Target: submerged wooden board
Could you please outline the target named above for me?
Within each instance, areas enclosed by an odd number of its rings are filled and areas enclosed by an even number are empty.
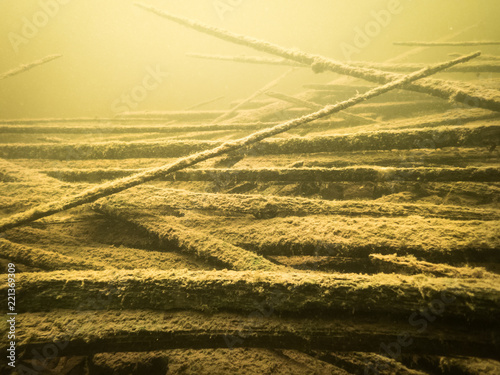
[[[297,137],[283,140],[275,139],[261,142],[252,148],[254,154],[261,155],[320,152],[354,151],[361,150],[385,150],[421,148],[428,146],[429,141],[435,147],[439,148],[448,147],[474,147],[481,146],[485,147],[500,142],[500,126],[496,125],[483,126],[441,127],[431,129],[411,130],[399,130],[372,132],[358,134],[310,137]],[[52,144],[0,144],[0,157],[8,159],[23,158],[38,158],[62,160],[69,159],[106,159],[179,157],[214,148],[222,144],[222,142],[210,141],[174,141],[168,140],[161,142],[116,142]]]
[[[230,271],[146,270],[109,270],[102,271],[63,271],[24,273],[20,274],[17,281],[19,285],[18,312],[33,312],[56,308],[69,309],[94,309],[91,302],[106,297],[106,308],[111,310],[134,309],[173,311],[181,309],[212,312],[234,311],[246,314],[254,312],[256,303],[271,307],[276,314],[292,314],[305,317],[312,314],[321,316],[378,317],[401,319],[408,317],[416,321],[420,311],[431,314],[433,322],[437,315],[453,327],[459,327],[465,324],[478,327],[487,324],[496,333],[498,316],[490,313],[500,307],[500,288],[497,277],[486,277],[482,279],[439,278],[424,276],[338,274],[294,272]]]
[[[466,327],[451,329],[445,325],[435,325],[432,330],[422,333],[408,324],[369,319],[354,322],[350,319],[301,319],[261,315],[257,317],[225,313],[212,315],[193,312],[166,312],[128,310],[118,311],[78,311],[54,310],[49,313],[20,314],[19,319],[22,323],[19,349],[26,350],[28,358],[48,344],[59,345],[59,351],[67,355],[89,355],[101,352],[149,351],[179,348],[226,348],[239,347],[256,348],[267,347],[304,350],[353,351],[377,352],[380,348],[380,343],[392,344],[404,340],[403,353],[444,355],[471,355],[481,358],[498,358],[499,347],[494,334],[484,329],[469,333]]]
[[[204,371],[221,372],[220,357],[240,359],[243,352],[255,373],[307,373],[363,373],[376,363],[380,374],[428,374],[444,366],[450,371],[494,371],[498,352],[500,298],[499,185],[498,113],[475,108],[460,108],[416,94],[394,93],[352,109],[378,122],[350,117],[317,121],[246,150],[205,162],[200,166],[77,209],[5,232],[0,240],[0,265],[13,261],[18,265],[19,349],[26,365],[34,352],[56,344],[57,356],[103,372],[118,368],[116,361],[146,363],[168,356],[172,371],[184,372],[191,356],[202,359]],[[1,154],[11,160],[0,162],[0,213],[4,216],[65,195],[71,195],[98,182],[174,162],[176,157],[217,145],[308,111],[266,101],[252,103],[226,123],[207,125],[208,121],[226,111],[159,113],[148,118],[1,120]],[[331,91],[310,91],[297,97],[323,105],[352,94],[360,87],[344,86]],[[401,357],[383,351],[408,331],[413,343],[401,347]],[[161,118],[168,116],[186,119],[184,123],[165,124]],[[246,347],[236,355],[228,347]],[[227,373],[239,373],[238,368],[227,366]],[[290,367],[264,366],[265,361]],[[468,356],[459,360],[439,356]]]

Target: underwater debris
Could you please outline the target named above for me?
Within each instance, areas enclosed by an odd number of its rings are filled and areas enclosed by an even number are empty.
[[[215,125],[215,118],[227,115],[228,111],[222,110],[198,111],[186,111],[163,111],[123,112],[116,116],[118,120],[122,119],[134,123],[138,123],[148,121],[156,121],[154,122],[162,121],[162,125],[168,125],[175,121],[188,121],[191,123],[198,121],[211,121],[210,124]],[[248,111],[243,109],[250,101],[243,103],[240,102],[236,105],[240,108],[234,110],[232,114],[242,114]],[[290,109],[288,112],[292,115],[297,116],[297,111]],[[172,120],[171,122],[163,123],[164,120]]]
[[[191,211],[201,211],[210,214],[235,216],[240,215],[250,215],[257,217],[263,211],[273,212],[274,217],[280,217],[318,215],[339,215],[349,217],[397,217],[420,216],[427,218],[450,218],[457,220],[500,221],[500,213],[493,209],[465,207],[444,204],[438,205],[429,204],[344,200],[331,201],[299,197],[250,195],[240,194],[222,194],[189,192],[185,190],[165,189],[159,189],[151,186],[142,186],[138,197],[137,192],[127,191],[122,193],[119,199],[123,201],[127,198],[127,207],[162,212],[166,202],[177,209]]]
[[[467,41],[445,42],[433,42],[411,41],[406,42],[393,42],[394,45],[403,46],[423,46],[427,47],[446,46],[471,46],[492,45],[500,45],[500,41]]]
[[[479,375],[496,375],[500,373],[500,361],[495,360],[465,356],[456,357],[450,356],[404,355],[402,357],[402,362],[410,366],[417,366],[430,372],[433,369],[439,369],[440,374],[456,374]]]
[[[426,182],[454,182],[458,181],[487,182],[500,182],[500,169],[493,167],[473,167],[457,168],[429,167],[401,168],[361,167],[324,168],[315,167],[273,168],[242,168],[232,169],[228,168],[220,169],[216,168],[202,169],[185,169],[160,178],[161,181],[230,181],[234,183],[250,181],[255,182],[301,182],[316,181],[321,183],[346,181],[353,182],[383,182],[388,181],[392,183],[413,181]],[[142,171],[135,169],[72,169],[44,170],[46,174],[64,181],[73,182],[109,180],[131,175]]]
[[[247,130],[258,129],[279,124],[277,121],[242,123],[232,122],[228,124],[216,124],[212,125],[198,124],[174,125],[168,126],[162,125],[145,125],[143,120],[118,120],[106,122],[102,124],[95,124],[101,121],[74,121],[75,124],[64,125],[69,122],[65,119],[37,120],[24,120],[0,121],[0,134],[11,133],[50,134],[48,133],[66,134],[79,133],[83,134],[102,133],[110,134],[119,133],[165,133],[188,132],[204,132],[226,130]],[[465,124],[476,121],[493,119],[500,117],[500,113],[476,108],[456,109],[451,112],[420,116],[399,120],[379,122],[376,130],[388,129],[419,128],[458,124]],[[319,127],[327,126],[331,129],[338,128],[344,128],[355,129],[352,125],[339,121],[336,125],[330,120],[317,120],[313,124]],[[350,110],[369,108],[361,104]],[[347,113],[345,110],[338,113]],[[372,131],[372,127],[366,129]],[[115,126],[114,122],[119,122]],[[365,125],[360,125],[360,129]],[[325,89],[329,86],[325,85]]]
[[[136,3],[137,6],[157,15],[198,31],[211,35],[223,40],[250,47],[254,49],[276,55],[304,64],[310,65],[314,71],[319,72],[326,70],[359,78],[379,83],[386,83],[401,76],[395,73],[389,73],[378,70],[356,67],[318,55],[309,54],[296,49],[287,49],[281,46],[207,25],[203,23],[169,13],[141,3]],[[402,88],[421,92],[442,98],[500,112],[500,92],[472,86],[472,85],[460,86],[455,83],[443,80],[427,79],[417,83],[413,82],[405,84]],[[478,52],[474,57],[479,56]]]
[[[243,181],[278,181],[295,182],[318,181],[330,182],[335,181],[414,181],[427,182],[437,181],[441,182],[446,181],[500,182],[500,169],[493,167],[443,168],[429,168],[423,167],[413,168],[346,167],[348,168],[266,168],[244,169],[194,169],[175,172],[171,180],[184,181],[210,181],[220,179],[228,179],[236,182]]]
[[[88,368],[88,374],[92,374],[139,375],[145,374],[152,375],[166,375],[169,371],[170,353],[161,351],[148,351],[146,352],[120,352],[108,353],[106,352],[96,353],[88,357],[81,357],[83,363],[82,367]],[[53,373],[58,373],[56,368]]]
[[[372,89],[373,85],[351,85],[329,84],[305,84],[301,87],[314,90],[310,95],[312,101],[316,102],[323,103],[323,100],[336,100]],[[390,104],[395,105],[406,102],[420,103],[443,102],[443,101],[432,98],[428,98],[425,94],[418,93],[414,91],[401,90],[399,89],[386,94],[383,98],[376,98],[371,100],[371,103],[378,102],[385,105]]]
[[[478,57],[478,59],[483,60],[493,60],[497,61],[500,60],[500,56],[493,55],[489,54],[480,54],[482,55]],[[451,54],[447,54],[451,57],[458,57],[464,55],[460,53],[449,53]]]
[[[155,179],[166,174],[180,170],[204,161],[248,146],[257,143],[266,138],[282,133],[299,126],[330,115],[355,105],[368,99],[377,96],[408,83],[433,74],[446,68],[470,60],[479,54],[475,53],[468,56],[432,66],[410,74],[345,101],[332,105],[328,105],[323,109],[308,115],[285,122],[270,128],[259,131],[238,140],[226,142],[210,150],[200,152],[178,160],[176,162],[148,170],[135,175],[103,184],[86,190],[77,195],[68,197],[35,207],[25,212],[13,215],[0,221],[0,233],[4,231],[68,209],[76,207],[87,203],[91,203],[99,199]]]
[[[2,80],[15,75],[22,73],[31,69],[35,67],[49,62],[58,58],[62,57],[62,55],[51,55],[35,61],[34,61],[30,63],[21,65],[6,72],[2,74],[0,74],[0,80]]]
[[[439,277],[474,278],[500,278],[500,276],[496,274],[488,272],[484,267],[456,267],[444,264],[439,264],[418,260],[413,256],[398,256],[395,254],[389,254],[385,255],[379,254],[370,254],[369,257],[372,263],[377,266],[378,272],[407,274],[411,275],[418,274],[431,275]]]
[[[359,61],[350,61],[349,64],[353,66],[361,67],[369,69],[376,69],[391,72],[409,72],[418,70],[425,66],[424,64],[410,63],[403,63],[395,64]],[[496,63],[474,62],[469,62],[469,63],[447,69],[444,73],[494,73],[500,72],[500,64]]]
[[[26,168],[14,163],[12,163],[0,158],[0,168],[2,176],[8,177],[14,181],[21,182],[35,183],[40,185],[44,185],[49,187],[52,189],[56,189],[61,187],[60,181],[55,178],[49,177],[47,175],[39,173],[32,169]]]
[[[218,96],[218,97],[208,100],[198,103],[187,108],[184,110],[189,111],[194,110],[206,105],[211,104],[220,100],[224,98],[226,96]]]
[[[449,373],[500,374],[500,358],[500,250],[500,164],[500,112],[471,107],[410,90],[396,89],[346,110],[381,122],[375,123],[339,112],[244,147],[78,207],[1,233],[12,248],[0,247],[0,267],[14,261],[19,274],[17,351],[21,362],[32,369],[43,365],[40,356],[55,355],[45,363],[52,373],[119,372],[124,375],[177,373],[204,374],[257,374],[370,373],[416,375]],[[6,112],[31,119],[0,119],[0,151],[13,152],[10,167],[0,161],[0,220],[40,204],[72,196],[110,180],[132,176],[243,137],[338,102],[372,89],[376,84],[328,72],[307,81],[311,69],[298,70],[275,90],[303,100],[302,105],[260,95],[218,125],[209,123],[289,67],[207,61],[217,74],[203,77],[191,67],[203,61],[182,56],[188,44],[196,45],[196,39],[223,43],[131,7],[138,27],[155,26],[143,32],[143,42],[130,48],[130,32],[114,48],[122,58],[132,54],[137,62],[176,55],[183,60],[166,62],[179,73],[170,86],[186,83],[192,92],[163,89],[150,98],[151,111],[180,111],[187,115],[183,120],[169,120],[164,112],[134,117],[106,118],[111,102],[105,98],[120,88],[104,87],[101,97],[87,97],[101,77],[118,86],[129,82],[137,64],[114,69],[102,59],[100,67],[79,64],[90,75],[77,77],[84,92],[69,96],[57,91],[58,77],[47,93],[60,101],[48,108],[34,90],[22,90],[38,70],[11,78],[9,84],[21,98]],[[269,13],[247,5],[229,24],[242,29],[256,27],[261,37],[276,41],[276,24],[247,23],[253,14],[263,16],[262,20],[308,25],[310,30],[284,28],[284,46],[302,45],[327,50],[333,18],[326,14],[314,18],[320,9],[289,9],[269,4]],[[402,48],[392,62],[438,61],[449,52],[472,51],[476,48]],[[495,74],[456,74],[457,83],[500,90],[500,81]],[[225,78],[237,78],[242,84],[223,100],[192,110],[215,99]],[[57,255],[99,263],[104,268],[67,265]],[[423,4],[414,21],[434,21],[438,13]],[[302,83],[337,83],[339,88],[322,91],[302,89]],[[389,43],[370,54],[375,61],[384,61],[394,39],[387,34]],[[442,35],[426,40],[463,40],[455,27]],[[261,82],[237,74],[241,69],[270,75]],[[227,55],[245,53],[245,47],[225,44]],[[102,117],[50,119],[46,117],[77,115],[75,111]],[[389,33],[404,37],[394,16]],[[186,6],[184,15],[192,18],[200,11]],[[207,43],[195,52],[217,53]],[[57,254],[43,265],[43,251]],[[330,4],[327,8],[338,13],[349,9]],[[23,264],[33,258],[40,262],[37,268]],[[159,54],[153,42],[165,39]],[[363,10],[384,16],[384,9]],[[165,357],[170,368],[156,366]],[[66,272],[51,272],[37,278],[52,267]],[[160,99],[176,93],[175,102]],[[291,21],[287,16],[291,11],[300,17]],[[0,373],[9,373],[7,365],[0,365]],[[267,273],[268,260],[277,269]],[[99,13],[99,9],[87,9],[86,15]],[[73,62],[93,62],[84,56]],[[235,3],[239,0],[216,0],[220,3]],[[189,110],[201,116],[191,120]],[[0,336],[9,333],[2,324]],[[214,112],[204,119],[201,112]],[[285,59],[269,55],[275,62]]]
[[[66,123],[83,124],[87,123],[96,124],[107,124],[118,123],[122,125],[125,124],[135,124],[139,122],[138,120],[117,118],[116,117],[110,118],[84,117],[78,118],[43,118],[7,119],[0,119],[0,124],[6,125],[27,124],[32,124],[30,125],[39,124],[61,124]],[[147,121],[149,119],[140,119],[141,122]]]
[[[284,94],[275,92],[267,92],[266,95],[281,100],[286,101],[299,106],[304,106],[304,107],[316,110],[322,108],[322,106],[313,102],[301,99]],[[339,114],[349,117],[359,118],[367,121],[371,123],[378,123],[378,121],[367,117],[350,113],[342,110]]]
[[[117,202],[116,200],[111,203],[105,201],[94,204],[93,209],[108,216],[129,222],[138,227],[145,230],[150,235],[158,238],[161,247],[165,247],[170,244],[170,247],[178,248],[180,252],[195,256],[217,266],[237,270],[284,271],[284,267],[278,266],[269,261],[261,256],[240,248],[202,231],[184,226],[175,217],[154,212],[147,215],[128,215],[132,212],[128,207],[128,202]]]
[[[390,128],[384,130],[346,134],[340,134],[268,139],[260,142],[252,148],[252,154],[257,155],[298,154],[338,151],[403,150],[430,148],[461,147],[486,147],[493,143],[500,144],[500,125],[484,125],[480,124],[474,125],[445,126],[414,128],[408,123],[408,129]],[[159,158],[182,157],[198,152],[207,152],[214,147],[221,147],[226,144],[219,141],[193,140],[174,140],[161,141],[112,142],[82,143],[0,144],[0,157],[7,159],[46,159],[67,160],[69,152],[73,160],[112,159],[143,158]],[[315,126],[322,125],[328,127],[328,123],[322,124],[315,123]],[[266,128],[258,132],[264,132],[273,128]],[[231,148],[231,152],[239,148]]]
[[[212,119],[223,114],[225,112],[220,110],[200,111],[192,111],[185,110],[181,111],[136,111],[122,112],[116,115],[117,118],[132,119],[140,120],[145,119],[149,119],[162,120],[166,119],[171,120],[187,121],[204,120]]]
[[[491,336],[491,328],[484,326],[469,332],[463,325],[453,324],[453,330],[437,321],[432,324],[432,328],[422,331],[410,326],[407,321],[400,322],[382,317],[361,320],[347,316],[319,317],[310,318],[267,315],[267,311],[280,301],[280,294],[263,304],[265,319],[233,313],[216,313],[188,311],[144,311],[140,308],[136,310],[96,310],[84,311],[52,310],[48,312],[19,313],[18,318],[24,325],[16,334],[19,338],[16,347],[24,353],[24,358],[29,358],[53,343],[54,337],[66,337],[69,345],[64,350],[65,355],[93,356],[96,352],[103,353],[130,352],[173,349],[200,348],[221,348],[229,351],[228,347],[265,348],[267,352],[271,348],[293,349],[308,352],[315,350],[337,352],[339,348],[348,351],[380,352],[380,342],[391,342],[403,332],[408,332],[413,340],[411,345],[404,348],[406,354],[442,355],[473,356],[498,359],[499,345]],[[5,339],[0,350],[8,349]],[[5,323],[0,334],[7,335]],[[115,297],[110,292],[107,299]],[[251,305],[254,312],[257,311],[255,305]],[[163,294],[160,299],[166,299]]]
[[[190,193],[143,187],[138,191],[131,191],[110,198],[104,203],[95,203],[97,211],[104,205],[104,210],[133,223],[146,230],[156,237],[164,231],[161,226],[165,216],[170,216],[172,208],[186,212],[185,217],[177,219],[181,225],[198,228],[194,232],[207,233],[235,246],[264,255],[319,255],[365,257],[374,252],[403,255],[411,254],[430,261],[458,262],[488,260],[496,263],[500,258],[496,250],[500,241],[492,234],[498,225],[498,212],[450,206],[422,204],[389,204],[353,201],[329,201],[279,197],[262,198],[257,196],[196,193]],[[476,221],[463,221],[465,217],[471,218],[476,214]],[[180,235],[189,238],[191,230],[185,229],[185,234]],[[192,213],[201,211],[206,215]],[[479,217],[481,211],[486,215]]]
[[[398,101],[381,103],[376,100],[361,104],[349,110],[350,113],[368,113],[372,115],[381,116],[388,119],[396,117],[409,117],[421,114],[422,112],[433,113],[433,112],[437,113],[449,110],[453,108],[452,103],[440,100],[434,100],[418,100]],[[334,96],[328,96],[322,97],[318,94],[318,102],[327,102],[327,103],[340,101]]]
[[[197,58],[217,60],[238,62],[259,64],[272,65],[281,65],[297,67],[308,67],[308,65],[302,64],[286,59],[280,59],[268,58],[256,56],[234,56],[214,55],[194,53],[188,53],[187,56]]]
[[[372,372],[379,375],[429,375],[428,373],[407,367],[397,360],[396,360],[391,357],[375,353],[355,352],[331,352],[312,352],[311,354],[320,360],[334,365],[347,370],[351,374],[368,374]]]
[[[286,59],[279,59],[267,58],[256,56],[226,56],[218,55],[196,54],[188,54],[188,56],[207,59],[248,63],[252,63],[274,65],[290,65],[300,67],[309,67],[308,65],[296,63]],[[386,71],[391,72],[401,72],[405,73],[421,69],[426,65],[415,63],[401,63],[397,64],[393,63],[385,63],[361,61],[349,61],[349,65],[353,66]],[[497,64],[489,62],[470,62],[462,65],[451,67],[443,72],[453,73],[457,72],[470,73],[479,73],[500,72],[500,64]],[[455,54],[451,57],[456,57],[461,56],[461,54]]]
[[[53,309],[77,309],[80,302],[96,296],[104,285],[112,285],[121,292],[109,296],[108,309],[142,309],[168,311],[183,309],[187,310],[221,312],[228,311],[255,312],[255,301],[272,301],[277,295],[281,295],[274,307],[276,313],[306,314],[313,307],[318,314],[345,314],[362,317],[368,314],[374,318],[386,316],[406,318],[412,314],[417,306],[425,306],[436,298],[440,300],[442,295],[453,296],[453,303],[448,305],[441,318],[459,325],[471,321],[484,324],[497,324],[496,316],[491,315],[491,308],[498,308],[499,285],[485,279],[440,278],[420,275],[414,276],[391,274],[364,275],[358,274],[291,272],[233,271],[191,271],[179,269],[165,271],[153,269],[141,270],[108,270],[99,271],[61,271],[25,273],[19,274],[19,282],[23,291],[18,298],[21,311],[45,311],[47,304]],[[8,287],[3,285],[0,291],[5,291]],[[469,314],[474,309],[474,315]]]
[[[287,71],[275,79],[265,85],[261,88],[256,91],[248,97],[220,116],[214,119],[211,124],[214,124],[220,122],[234,114],[235,112],[246,104],[267,91],[271,88],[277,85],[280,81],[293,72],[295,68],[291,68],[291,69]]]
[[[499,240],[493,233],[498,226],[498,221],[467,222],[450,219],[435,219],[412,217],[388,217],[367,215],[345,217],[330,215],[299,217],[275,217],[264,220],[255,220],[241,217],[229,219],[206,216],[203,221],[201,217],[195,222],[210,233],[217,233],[218,237],[238,246],[266,256],[277,255],[337,256],[366,258],[373,252],[385,254],[412,255],[431,262],[444,262],[453,264],[471,261],[498,263],[500,259],[498,252]],[[265,207],[260,212],[273,212]]]
[[[240,123],[205,125],[206,124],[194,125],[179,125],[165,126],[165,124],[159,125],[127,125],[123,126],[110,124],[97,126],[91,123],[88,125],[83,124],[81,125],[68,126],[56,124],[46,126],[32,125],[28,123],[19,123],[19,125],[0,125],[0,134],[13,133],[50,134],[50,133],[61,134],[104,134],[157,133],[210,132],[214,131],[239,130],[249,130],[272,126],[278,124],[278,122],[257,122],[255,123]]]
[[[46,271],[63,270],[98,270],[113,269],[114,267],[102,263],[84,259],[78,259],[70,257],[51,251],[18,244],[14,243],[0,237],[0,256],[14,262],[18,262],[31,267],[35,267]]]
[[[322,108],[323,106],[320,105],[309,101],[297,98],[281,93],[269,91],[265,93],[268,96],[294,104],[300,106],[311,109],[317,110]]]

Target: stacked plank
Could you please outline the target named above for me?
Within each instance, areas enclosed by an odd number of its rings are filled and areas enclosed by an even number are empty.
[[[348,115],[332,119],[331,95],[352,94],[360,85],[314,87],[294,100],[280,95],[251,110],[245,100],[227,110],[139,114],[126,114],[114,119],[53,119],[2,121],[0,131],[9,141],[0,144],[2,192],[0,263],[15,262],[17,269],[18,351],[26,371],[109,371],[118,367],[130,373],[182,373],[187,356],[198,356],[204,365],[199,374],[223,370],[212,363],[224,363],[229,374],[242,370],[236,366],[251,363],[253,373],[322,372],[348,374],[498,373],[500,293],[499,186],[497,89],[473,91],[473,86],[455,82],[438,89],[439,81],[429,79],[393,86],[443,97],[446,89],[456,88],[447,98],[462,101],[485,94],[479,108],[428,107],[428,97],[412,96],[410,101],[419,114],[411,118],[395,110],[395,96],[354,106]],[[338,65],[330,60],[247,40],[250,44],[319,70],[334,69],[385,82],[406,79],[392,73],[365,72],[376,67]],[[287,122],[276,118],[276,107],[287,110],[279,116],[304,116]],[[205,26],[156,12],[201,30]],[[99,142],[88,142],[87,134],[97,135]],[[321,116],[308,117],[313,110],[323,111]],[[229,365],[222,357],[238,358]],[[220,30],[208,30],[211,34],[221,36]],[[164,125],[171,120],[183,122]]]

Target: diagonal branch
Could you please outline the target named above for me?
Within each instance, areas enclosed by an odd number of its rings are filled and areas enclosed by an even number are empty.
[[[343,110],[366,100],[377,96],[411,82],[430,75],[454,65],[470,60],[480,55],[480,53],[475,53],[470,55],[432,66],[402,77],[398,78],[391,82],[373,89],[363,94],[357,95],[345,101],[333,105],[329,105],[318,111],[295,119],[290,120],[270,128],[259,131],[238,140],[225,142],[221,145],[210,150],[200,152],[160,167],[150,169],[126,178],[117,180],[88,189],[77,195],[64,198],[60,200],[41,205],[22,213],[10,216],[0,222],[0,233],[4,231],[83,204],[90,203],[102,198],[158,178],[166,174],[178,171],[201,162],[257,143],[262,140]]]
[[[0,80],[2,80],[15,75],[22,73],[31,69],[37,66],[44,64],[60,57],[62,57],[62,55],[51,55],[46,57],[27,64],[24,64],[10,70],[2,74],[0,74]]]
[[[319,55],[309,54],[296,49],[290,49],[268,42],[207,25],[200,22],[166,12],[144,4],[138,3],[136,5],[157,15],[206,34],[214,36],[220,39],[292,60],[299,63],[309,65],[316,72],[321,72],[326,70],[383,84],[403,76],[399,74],[389,73],[374,69],[362,68],[339,62]],[[403,88],[432,95],[438,97],[455,101],[495,111],[500,111],[500,93],[495,90],[490,90],[470,85],[459,86],[449,81],[428,79],[417,83],[406,83]]]

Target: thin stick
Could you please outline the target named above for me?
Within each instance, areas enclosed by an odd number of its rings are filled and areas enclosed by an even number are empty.
[[[207,59],[247,63],[274,65],[283,65],[301,67],[308,67],[307,65],[296,63],[285,59],[265,58],[257,56],[228,56],[199,54],[188,54],[188,56]],[[350,61],[349,64],[353,66],[386,71],[391,72],[411,72],[425,67],[425,64],[410,63],[400,64],[359,61]],[[493,63],[474,63],[453,67],[447,70],[448,73],[461,72],[500,72],[500,65]]]
[[[479,59],[484,60],[493,60],[497,61],[500,60],[500,56],[493,55],[489,54],[482,54],[479,58]],[[457,53],[449,53],[451,54],[447,54],[451,57],[458,57],[463,56],[463,54]]]
[[[64,124],[68,123],[75,124],[94,124],[99,126],[113,124],[123,125],[128,124],[134,125],[136,124],[141,125],[145,122],[157,122],[156,118],[148,119],[150,118],[140,118],[136,119],[132,118],[129,119],[118,116],[111,118],[31,118],[9,119],[0,119],[0,124],[7,124],[14,125],[23,124],[25,125],[30,124],[34,125],[45,124]]]
[[[406,60],[409,60],[410,57],[426,51],[430,47],[414,47],[405,50],[394,57],[390,58],[385,61],[387,63],[398,62]],[[445,35],[437,39],[436,42],[446,42],[457,38],[471,30],[479,26],[477,24],[472,24],[459,30]]]
[[[369,69],[351,66],[319,55],[309,54],[296,49],[288,49],[281,46],[207,25],[187,18],[174,15],[140,3],[136,5],[159,16],[170,20],[182,25],[233,43],[250,47],[260,51],[276,55],[304,64],[310,65],[315,72],[321,72],[327,70],[383,84],[401,77],[401,74],[389,73],[374,69]],[[427,79],[417,83],[407,83],[403,88],[425,93],[442,98],[456,101],[495,111],[500,111],[500,93],[496,90],[490,90],[470,85],[462,87],[448,81]]]
[[[185,109],[187,111],[188,111],[200,108],[201,107],[215,102],[220,100],[224,98],[226,96],[219,96],[219,97],[209,100],[198,103]]]
[[[234,56],[214,55],[194,53],[188,53],[187,56],[197,58],[216,60],[228,61],[237,62],[258,64],[273,65],[282,65],[298,67],[309,67],[306,65],[302,64],[291,61],[287,59],[278,59],[270,58],[255,56]]]
[[[303,107],[315,110],[321,109],[323,106],[320,105],[312,102],[294,97],[281,93],[269,91],[265,93],[267,94],[266,95],[273,98],[291,103],[300,106],[298,107]]]
[[[408,63],[404,64],[396,64],[380,63],[360,61],[352,61],[350,64],[357,67],[361,67],[371,69],[377,69],[392,72],[409,72],[424,68],[425,64]],[[446,71],[449,73],[477,73],[500,72],[500,64],[491,62],[489,63],[474,63],[470,64],[465,64],[460,66],[456,66]]]
[[[286,95],[281,93],[273,92],[267,92],[266,95],[274,98],[292,103],[301,106],[315,110],[322,108],[322,106],[313,102]],[[374,123],[378,123],[378,121],[370,118],[359,115],[354,114],[344,111],[340,112],[340,114],[349,117],[358,119],[362,119],[369,122]]]
[[[281,102],[277,102],[258,109],[255,109],[250,113],[241,114],[232,119],[232,122],[248,122],[251,118],[255,121],[261,121],[269,116],[274,116],[289,107],[289,104]],[[412,56],[428,49],[427,47],[413,47],[415,48],[410,48],[386,61],[387,63],[392,62],[397,62],[401,60],[407,59]],[[468,27],[456,32],[446,35],[435,41],[446,41],[458,38],[461,35],[473,28],[478,26],[476,25],[472,25]],[[310,91],[306,91],[298,95],[300,98],[308,100],[313,100],[317,97],[315,93]],[[349,84],[353,78],[347,76],[343,76],[334,80],[332,83],[343,84]],[[386,94],[393,96],[392,94]]]
[[[393,45],[404,46],[423,46],[427,47],[448,46],[473,46],[494,45],[500,45],[500,41],[472,41],[450,42],[431,42],[411,41],[406,42],[394,42]]]
[[[480,53],[474,54],[429,67],[403,77],[364,93],[334,105],[329,105],[314,113],[290,120],[270,128],[259,131],[238,140],[225,142],[221,145],[210,150],[200,152],[160,167],[152,168],[129,177],[117,180],[88,189],[79,194],[38,206],[25,212],[8,217],[0,222],[0,233],[4,231],[71,208],[96,201],[100,198],[108,196],[155,179],[169,173],[175,172],[198,163],[256,143],[262,140],[340,111],[399,87],[405,84],[430,75],[454,65],[476,58]]]
[[[15,75],[22,73],[31,69],[35,67],[46,63],[58,58],[62,57],[62,55],[51,55],[46,57],[27,64],[24,64],[10,70],[2,74],[0,74],[0,80],[2,80]]]
[[[296,69],[292,68],[287,71],[261,88],[256,91],[248,97],[242,101],[237,104],[232,108],[228,111],[224,113],[220,116],[213,120],[211,124],[214,124],[226,119],[232,115],[237,111],[243,106],[249,102],[267,91],[271,88],[275,86],[283,79]]]
[[[117,115],[116,118],[125,119],[169,119],[181,121],[188,121],[205,120],[215,118],[225,112],[217,110],[204,110],[196,111],[182,110],[180,111],[144,111],[136,112],[138,111],[123,112]]]

